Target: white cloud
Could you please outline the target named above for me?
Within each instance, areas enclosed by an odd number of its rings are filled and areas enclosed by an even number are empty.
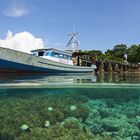
[[[7,36],[4,40],[0,40],[0,46],[3,47],[12,49],[28,53],[30,53],[31,50],[44,48],[44,43],[41,38],[37,38],[35,37],[30,33],[25,31],[25,32],[18,33],[14,35],[13,34],[12,32],[8,31]]]
[[[9,8],[4,11],[4,15],[12,17],[19,17],[27,15],[28,13],[27,9],[26,9],[23,7],[12,7],[10,8]]]

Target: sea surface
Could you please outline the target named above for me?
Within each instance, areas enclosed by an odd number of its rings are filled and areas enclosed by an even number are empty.
[[[125,74],[121,75],[117,74],[108,75],[78,74],[61,75],[27,74],[7,74],[1,73],[0,76],[0,140],[140,140],[140,74]]]

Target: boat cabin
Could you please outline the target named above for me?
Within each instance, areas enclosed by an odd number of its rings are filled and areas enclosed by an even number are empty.
[[[67,51],[63,51],[51,48],[52,49],[40,49],[31,51],[32,53],[32,55],[40,57],[51,60],[57,62],[63,63],[66,64],[73,65],[72,58],[72,52]]]

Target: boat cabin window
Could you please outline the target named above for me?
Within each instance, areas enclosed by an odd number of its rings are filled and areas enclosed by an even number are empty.
[[[68,56],[66,55],[64,55],[64,59],[68,59]]]
[[[55,53],[54,57],[58,58],[59,56],[59,54],[57,53]]]
[[[53,57],[65,59],[70,60],[72,60],[72,57],[67,55],[58,53],[56,52],[52,52],[51,55]]]
[[[51,56],[54,57],[55,55],[54,51],[53,53],[52,51]]]
[[[51,56],[54,57],[59,58],[59,53],[53,52],[52,51]]]
[[[39,53],[38,51],[38,56],[43,56],[44,52],[45,51],[40,51]]]
[[[68,56],[68,60],[72,60],[72,56]]]
[[[38,56],[38,52],[33,52],[32,55],[37,56]]]
[[[59,54],[59,58],[64,58],[62,54]]]
[[[43,56],[51,56],[51,53],[53,52],[48,51],[46,52],[44,52]]]

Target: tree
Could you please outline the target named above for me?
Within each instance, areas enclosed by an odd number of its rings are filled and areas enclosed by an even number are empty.
[[[114,51],[113,50],[109,50],[109,49],[104,53],[108,55],[113,55],[114,53]]]
[[[96,56],[98,60],[102,60],[103,59],[103,55],[102,51],[98,50],[91,50],[89,53],[92,55],[96,55]]]
[[[137,54],[136,55],[137,57],[136,62],[140,63],[140,44],[137,49]]]
[[[138,46],[136,45],[132,45],[129,49],[128,47],[127,56],[127,60],[130,62],[134,62],[132,63],[137,62],[137,60],[138,54],[137,56],[138,50]]]
[[[127,52],[127,46],[125,44],[122,44],[114,46],[113,51],[114,56],[124,59],[126,58],[124,57]]]
[[[102,55],[103,54],[102,51],[98,50],[91,50],[90,53],[95,54],[98,56]]]

